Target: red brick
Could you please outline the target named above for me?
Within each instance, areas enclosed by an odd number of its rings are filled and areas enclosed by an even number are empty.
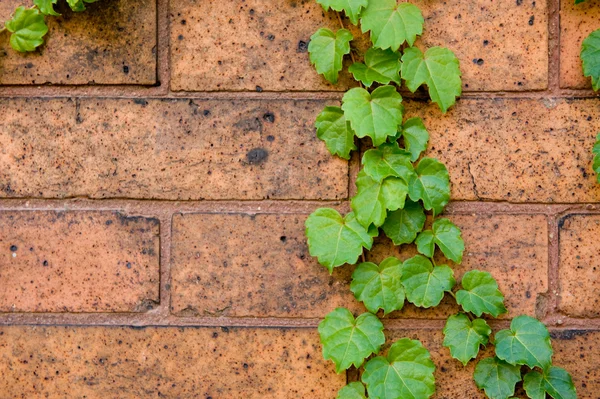
[[[211,328],[150,328],[138,329],[111,327],[0,327],[0,392],[10,392],[11,397],[83,397],[92,399],[112,397],[127,398],[152,397],[187,398],[334,398],[336,392],[346,381],[346,374],[336,375],[332,364],[323,361],[316,331],[310,330]]]
[[[2,288],[0,292],[0,312],[143,312],[159,301],[159,244],[157,220],[138,217],[128,217],[116,212],[52,212],[17,211],[0,213],[0,280]]]
[[[34,52],[25,54],[17,52],[10,47],[8,34],[0,35],[0,62],[2,66],[0,74],[0,84],[22,85],[57,84],[74,85],[97,84],[134,84],[151,85],[156,83],[157,21],[156,0],[137,0],[134,7],[128,0],[116,0],[87,4],[87,11],[74,13],[68,9],[66,2],[60,2],[56,8],[63,16],[46,18],[49,30],[45,37],[46,43]],[[32,0],[3,0],[0,4],[0,21],[8,20],[11,14],[17,6],[34,4]]]

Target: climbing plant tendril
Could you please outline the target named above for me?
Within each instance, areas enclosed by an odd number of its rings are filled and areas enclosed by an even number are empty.
[[[362,32],[369,33],[373,46],[364,54],[364,62],[354,62],[351,43],[353,36],[343,24],[336,32],[322,27],[312,37],[309,46],[310,60],[319,74],[332,83],[337,83],[345,56],[350,55],[353,61],[349,71],[361,86],[349,90],[343,95],[341,107],[328,105],[316,118],[316,133],[332,154],[348,160],[356,147],[354,138],[370,138],[374,147],[364,153],[356,182],[357,194],[351,201],[352,212],[344,216],[334,209],[319,208],[306,219],[306,233],[310,254],[332,273],[334,268],[358,263],[352,276],[351,290],[368,311],[356,317],[346,308],[336,308],[318,325],[325,359],[333,361],[338,374],[353,366],[362,369],[360,381],[352,382],[338,392],[338,399],[427,399],[435,393],[435,366],[428,351],[420,341],[403,338],[392,343],[386,354],[379,354],[385,341],[384,326],[377,314],[384,316],[403,307],[405,300],[423,309],[438,306],[446,294],[454,298],[462,311],[448,318],[445,328],[443,345],[449,349],[451,356],[465,365],[478,357],[480,347],[495,343],[495,356],[478,361],[474,375],[475,383],[490,399],[507,399],[515,394],[516,384],[522,380],[529,398],[573,399],[577,396],[570,375],[564,370],[552,365],[552,350],[549,333],[545,325],[534,318],[524,315],[513,318],[510,328],[493,333],[483,316],[497,317],[507,312],[503,297],[493,276],[487,272],[476,270],[468,271],[458,283],[449,264],[435,264],[436,253],[459,265],[462,261],[465,248],[460,228],[449,220],[440,216],[450,199],[450,179],[446,166],[436,159],[423,156],[429,140],[429,134],[421,118],[406,119],[399,89],[402,81],[412,93],[425,84],[433,102],[445,113],[461,94],[461,74],[458,60],[451,50],[437,46],[423,51],[413,45],[423,31],[424,17],[415,5],[394,0],[316,0],[327,11],[343,12],[354,25],[360,23]],[[378,264],[365,261],[364,250],[370,250],[381,229],[396,245],[415,244],[419,254],[403,261],[393,256]],[[427,212],[432,214],[431,227],[426,230]]]

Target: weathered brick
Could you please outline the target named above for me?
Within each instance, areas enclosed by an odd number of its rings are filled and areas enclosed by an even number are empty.
[[[580,399],[598,399],[600,394],[600,331],[556,330],[551,332],[553,343],[554,352],[553,361],[554,365],[564,368],[572,375],[577,391],[577,397]]]
[[[212,199],[335,199],[347,197],[348,162],[331,156],[314,132],[314,119],[325,103],[321,101],[132,100],[107,99],[55,100],[5,99],[0,101],[0,182],[0,196],[57,198],[79,196],[98,198]]]
[[[210,2],[199,0],[181,0],[171,6],[171,54],[173,73],[171,85],[174,90],[201,91],[240,90],[255,90],[259,87],[267,91],[304,90],[345,90],[351,83],[347,72],[342,73],[339,84],[334,87],[318,76],[310,65],[306,48],[311,35],[320,27],[339,29],[339,23],[333,11],[326,13],[313,1],[281,1],[237,0],[226,3]],[[454,49],[461,62],[465,90],[526,90],[547,88],[548,71],[546,0],[525,3],[451,0],[441,3],[420,0],[415,2],[422,9],[426,21],[423,42],[426,46],[441,45]],[[362,53],[368,46],[368,38],[353,28],[357,46]]]
[[[520,314],[536,315],[537,302],[548,289],[548,275],[547,222],[545,216],[513,215],[453,215],[448,217],[461,228],[466,248],[461,266],[445,260],[438,251],[437,264],[450,264],[454,271],[458,282],[468,270],[477,269],[490,272],[498,282],[500,289],[505,296],[505,304],[510,313],[501,317],[514,317]],[[445,318],[457,312],[459,307],[448,294],[438,307],[426,310],[406,304],[404,309],[390,317],[433,318]],[[417,251],[414,245],[397,247],[381,233],[368,257],[375,262],[379,262],[389,256],[396,256],[403,260],[415,255]]]
[[[560,86],[564,88],[591,88],[591,79],[584,77],[580,55],[582,41],[593,31],[598,29],[598,20],[600,17],[600,10],[596,1],[590,1],[578,4],[568,0],[561,0],[560,23]]]
[[[152,328],[138,329],[111,327],[0,327],[0,392],[10,392],[12,397],[84,397],[89,399],[112,397],[128,398],[151,397],[182,398],[334,398],[337,390],[345,384],[346,374],[335,375],[334,367],[322,359],[318,335],[314,330],[211,328]]]
[[[36,85],[48,83],[53,84],[81,85],[88,84],[137,84],[150,85],[156,82],[157,22],[156,0],[137,0],[134,8],[129,0],[116,0],[87,4],[86,12],[72,13],[65,2],[60,2],[55,8],[63,15],[59,17],[48,17],[47,21],[49,29],[45,44],[35,52],[25,54],[19,53],[9,46],[9,34],[3,34],[0,39],[0,84]],[[8,20],[17,5],[33,5],[33,0],[3,0],[0,4],[0,21]]]
[[[332,276],[309,255],[304,232],[306,215],[185,214],[175,216],[173,222],[172,275],[172,311],[178,315],[282,317],[323,317],[330,311],[340,306],[351,307],[354,311],[363,309],[354,298],[349,288],[353,268],[348,266],[336,269]]]
[[[600,246],[597,241],[600,234],[600,215],[569,215],[560,221],[560,259],[559,270],[560,302],[559,309],[567,314],[576,317],[600,317]]]
[[[148,309],[159,300],[159,255],[158,220],[136,217],[128,217],[116,212],[85,212],[5,211],[0,214],[0,312],[140,312]]]

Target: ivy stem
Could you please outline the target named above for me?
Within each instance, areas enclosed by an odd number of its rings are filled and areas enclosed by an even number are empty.
[[[456,301],[456,297],[455,294],[451,291],[446,291],[453,297]]]
[[[366,263],[366,257],[365,259],[364,248],[363,251],[361,254],[361,258],[363,263]]]
[[[338,18],[338,20],[342,29],[345,29],[345,25],[344,25],[342,17],[340,12],[336,12],[336,14]],[[351,48],[349,53],[352,61],[352,63],[356,63],[352,48]],[[358,81],[359,84],[361,88],[364,88],[362,82]]]

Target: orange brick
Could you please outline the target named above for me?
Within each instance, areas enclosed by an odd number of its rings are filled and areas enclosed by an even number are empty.
[[[325,103],[321,101],[134,100],[92,99],[71,100],[67,99],[46,100],[0,99],[0,142],[4,143],[0,156],[0,197],[33,197],[56,198],[82,196],[97,198],[214,199],[335,199],[347,197],[348,167],[345,161],[331,156],[314,131],[314,119]]]
[[[3,287],[0,291],[0,312],[143,312],[159,301],[159,255],[158,220],[125,216],[116,212],[51,212],[17,211],[0,213],[0,280]]]
[[[337,268],[332,276],[309,255],[304,232],[306,215],[187,214],[174,216],[173,225],[172,274],[172,311],[179,315],[254,317],[323,317],[338,306],[350,307],[354,310],[364,311],[354,298],[349,288],[353,268],[348,266]]]
[[[156,0],[137,0],[134,7],[126,0],[115,0],[86,5],[88,10],[74,14],[63,1],[56,8],[63,16],[46,18],[49,30],[45,37],[46,43],[34,52],[25,54],[16,52],[9,46],[9,34],[1,34],[0,39],[0,84],[23,85],[56,84],[74,85],[97,84],[134,84],[151,85],[156,83],[157,21]],[[3,0],[0,4],[0,21],[9,20],[11,14],[18,5],[33,5],[33,0]]]
[[[569,215],[560,221],[560,259],[559,272],[560,300],[560,310],[573,317],[600,317],[600,247],[597,240],[600,235],[600,215]]]
[[[152,397],[187,398],[324,398],[334,398],[336,392],[346,381],[346,374],[336,375],[332,364],[323,361],[317,331],[311,330],[212,328],[149,328],[139,329],[112,327],[0,327],[0,391],[14,397],[83,397],[93,399],[111,397],[127,398]]]

